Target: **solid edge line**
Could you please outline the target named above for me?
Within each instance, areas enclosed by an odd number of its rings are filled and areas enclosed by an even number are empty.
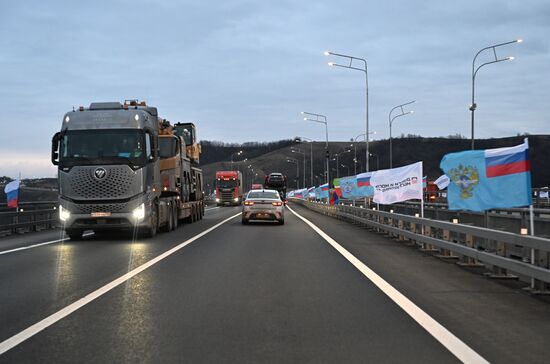
[[[56,243],[65,241],[70,239],[68,236],[67,238],[59,239],[51,241],[40,243],[35,244],[12,249],[3,251],[0,251],[0,255],[2,255],[19,251],[25,250],[42,246]],[[88,233],[90,234],[84,234],[83,237],[94,235],[93,233]]]
[[[33,244],[34,245],[25,246],[8,250],[4,251],[0,251],[0,255],[2,255],[19,251],[25,250],[42,246],[64,241],[69,240],[71,239],[67,237],[67,238],[60,239],[41,243]],[[205,209],[205,213],[207,211],[218,209],[221,207],[212,207],[214,208],[209,208]],[[93,235],[93,233],[89,234],[84,234],[83,237]]]
[[[419,324],[423,328],[446,348],[457,358],[464,363],[490,363],[448,330],[391,285],[323,231],[307,219],[303,217],[287,206],[290,211],[308,225],[318,234],[332,246],[385,294]]]
[[[241,214],[239,212],[204,231],[185,241],[158,256],[116,279],[93,292],[76,301],[53,314],[30,326],[26,329],[0,343],[0,355],[11,349],[67,316],[82,307],[108,292],[138,274],[200,238]]]

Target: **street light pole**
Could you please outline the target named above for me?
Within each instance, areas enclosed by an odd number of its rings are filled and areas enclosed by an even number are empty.
[[[358,138],[363,137],[367,134],[363,133],[358,135],[352,140],[355,151],[354,152],[354,172],[356,176],[357,174],[357,170],[356,166],[357,162],[357,156],[356,151],[357,153],[356,142]],[[373,131],[368,134],[376,134],[376,131]],[[367,157],[368,159],[368,154]]]
[[[313,187],[314,184],[313,177],[313,143],[314,141],[312,139],[304,137],[298,137],[298,138],[308,140],[310,145],[310,183]],[[299,140],[298,139],[295,141],[299,142]]]
[[[351,175],[350,174],[350,169],[348,165],[341,164],[341,166],[347,168],[347,176]]]
[[[379,158],[378,154],[370,153],[370,156],[376,156],[377,164],[377,170],[379,170]]]
[[[343,65],[332,62],[327,63],[329,66],[346,68],[359,71],[364,72],[365,76],[366,95],[366,109],[365,114],[366,122],[366,126],[365,130],[366,136],[365,140],[366,144],[366,172],[369,172],[369,157],[368,159],[369,151],[369,113],[368,90],[368,70],[367,63],[366,59],[351,56],[332,52],[326,50],[323,55],[327,56],[331,55],[332,56],[340,57],[349,59],[349,65]],[[364,68],[358,68],[353,66],[353,62],[354,60],[363,62]]]
[[[342,154],[347,153],[352,151],[350,149],[346,150],[344,148],[344,151],[337,153],[335,153],[336,163],[337,178],[339,178],[339,166],[340,168],[339,160],[339,156]],[[348,173],[349,175],[349,170]]]
[[[297,159],[291,158],[287,158],[287,162],[291,163],[295,163],[296,165],[297,170],[296,173],[296,189],[299,189],[299,163]]]
[[[514,59],[514,57],[509,57],[498,59],[496,52],[496,48],[499,47],[515,43],[520,43],[524,40],[520,39],[515,40],[490,46],[483,48],[476,53],[473,59],[472,64],[472,101],[469,109],[471,112],[471,146],[474,151],[474,113],[477,107],[475,100],[475,78],[478,71],[483,67],[487,65],[500,62]],[[488,49],[492,49],[494,57],[494,61],[486,62],[475,68],[475,62],[479,54]]]
[[[403,107],[407,105],[411,104],[415,102],[415,100],[393,107],[391,110],[388,117],[389,121],[390,139],[389,137],[390,153],[390,170],[392,167],[392,160],[393,162],[392,155],[392,124],[395,119],[402,116],[413,113],[413,111],[404,112],[404,111]],[[401,113],[393,117],[394,118],[391,117],[394,110],[395,110],[399,108]]]
[[[305,184],[305,179],[306,161],[306,155],[305,151],[297,148],[291,147],[291,152],[295,153],[299,153],[303,155],[303,186],[305,189],[306,182]]]
[[[304,118],[305,121],[311,121],[324,124],[326,133],[326,182],[330,189],[330,168],[329,163],[330,157],[329,153],[328,122],[326,116],[319,114],[301,111],[301,115],[306,115]]]
[[[231,154],[231,168],[233,171],[233,162],[234,164],[233,156],[236,155],[240,155],[244,152],[241,150],[240,151],[235,153]]]

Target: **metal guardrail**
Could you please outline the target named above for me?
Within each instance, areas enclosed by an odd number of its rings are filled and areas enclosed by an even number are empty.
[[[33,202],[20,202],[19,204],[19,208],[24,210],[28,210],[30,209],[34,210],[40,208],[53,208],[53,207],[58,205],[58,201],[35,201]],[[15,212],[14,208],[8,208],[6,203],[0,203],[0,212]]]
[[[57,202],[42,202],[38,203],[34,203],[20,204],[21,211],[8,211],[0,212],[0,235],[9,235],[13,233],[21,233],[55,228],[59,226],[58,213],[56,208]]]
[[[447,221],[458,219],[461,223],[470,224],[491,229],[502,230],[514,233],[520,233],[522,228],[529,226],[529,208],[518,208],[496,209],[489,210],[485,212],[461,211],[457,211],[449,210],[447,204],[426,202],[424,205],[424,216],[433,219]],[[550,237],[550,209],[544,208],[534,208],[534,226],[535,235],[543,237]],[[420,212],[420,203],[416,201],[409,201],[390,205],[379,205],[379,210],[390,211],[407,215],[414,215]],[[353,204],[352,200],[339,199],[341,203],[348,204]],[[362,200],[357,200],[355,206],[365,206]]]
[[[293,201],[319,213],[371,228],[379,232],[384,232],[401,241],[406,241],[411,245],[420,247],[424,251],[433,253],[443,259],[456,259],[458,264],[465,266],[488,268],[487,275],[493,278],[519,278],[531,283],[529,289],[533,292],[548,292],[550,280],[550,239],[468,225],[370,209],[366,208],[342,205],[332,206],[323,203],[298,200]],[[527,253],[520,257],[508,254],[511,249],[520,247]]]

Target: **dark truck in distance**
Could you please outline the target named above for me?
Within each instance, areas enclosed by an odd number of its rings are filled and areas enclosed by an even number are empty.
[[[264,188],[267,189],[272,189],[278,192],[280,196],[282,201],[286,201],[286,193],[287,189],[286,184],[287,184],[287,180],[286,176],[281,173],[275,172],[276,173],[271,173],[265,177]]]
[[[65,230],[71,239],[80,239],[84,230],[102,231],[109,230],[120,230],[139,231],[150,237],[154,236],[159,228],[169,231],[176,228],[179,220],[196,221],[204,215],[202,172],[197,166],[200,149],[195,140],[195,127],[192,123],[180,124],[175,128],[167,121],[158,117],[157,109],[137,100],[130,100],[122,104],[118,102],[92,103],[89,108],[82,107],[64,114],[60,131],[53,136],[51,158],[53,164],[58,166],[59,199],[59,216]],[[192,144],[186,146],[184,137]]]

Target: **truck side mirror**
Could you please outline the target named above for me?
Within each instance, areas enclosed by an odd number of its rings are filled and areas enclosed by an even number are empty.
[[[58,132],[53,136],[52,140],[51,153],[51,161],[53,165],[58,165],[59,163],[59,146],[61,139],[62,141],[62,136],[60,132]]]

